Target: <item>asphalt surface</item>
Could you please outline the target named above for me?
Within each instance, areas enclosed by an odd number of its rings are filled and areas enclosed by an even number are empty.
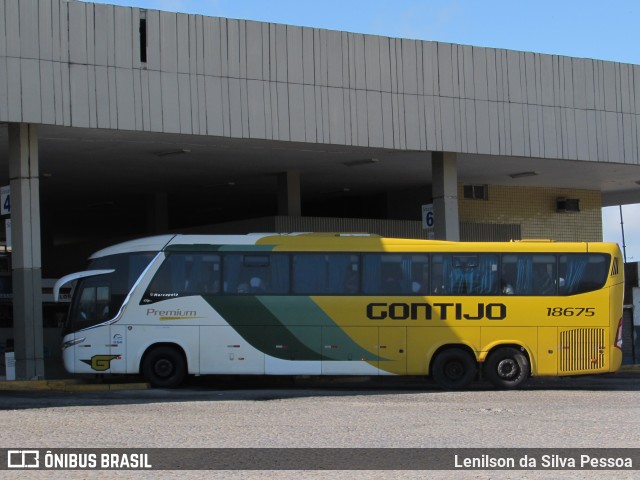
[[[345,448],[555,448],[640,448],[640,376],[636,372],[602,376],[532,379],[519,391],[499,391],[484,383],[475,384],[465,392],[444,392],[428,380],[399,378],[307,379],[202,377],[177,390],[46,391],[0,391],[0,448],[7,448]],[[8,478],[396,478],[640,478],[640,471],[399,471],[149,471],[145,472],[83,471],[58,471],[6,472]]]

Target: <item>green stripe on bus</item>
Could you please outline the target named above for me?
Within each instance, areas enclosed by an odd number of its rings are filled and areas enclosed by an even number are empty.
[[[254,296],[221,296],[205,295],[205,300],[248,342],[255,348],[264,353],[283,360],[323,360],[321,352],[307,347],[301,339],[305,337],[297,331],[295,335],[281,323],[279,319],[274,315]]]
[[[309,297],[277,296],[226,296],[204,295],[205,300],[248,342],[255,348],[264,353],[283,360],[317,360],[340,361],[357,360],[365,358],[369,361],[387,360],[361,347],[316,304]],[[337,348],[327,348],[326,342],[337,346]]]
[[[311,298],[304,296],[292,296],[288,297],[272,296],[261,296],[260,300],[286,328],[302,331],[304,326],[309,329],[316,327],[317,334],[310,338],[300,338],[310,348],[320,348],[323,358],[327,360],[349,360],[365,358],[372,361],[383,360],[374,353],[368,351],[360,346],[315,303]],[[338,348],[327,348],[335,344]]]

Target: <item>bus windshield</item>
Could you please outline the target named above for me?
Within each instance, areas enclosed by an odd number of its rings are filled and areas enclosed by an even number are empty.
[[[157,253],[153,252],[135,252],[131,253],[113,255],[91,260],[88,265],[87,270],[113,269],[114,271],[110,273],[83,278],[79,280],[74,293],[72,303],[64,330],[64,335],[112,320],[117,315],[133,285]]]

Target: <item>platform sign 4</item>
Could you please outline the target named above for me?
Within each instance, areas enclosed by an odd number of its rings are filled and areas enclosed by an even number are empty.
[[[9,215],[11,212],[10,188],[11,186],[2,186],[0,189],[0,215]]]

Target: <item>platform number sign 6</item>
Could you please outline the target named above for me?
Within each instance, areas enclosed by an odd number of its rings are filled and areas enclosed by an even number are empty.
[[[422,206],[422,223],[423,229],[434,229],[434,219],[433,204],[427,204]]]
[[[428,228],[434,227],[433,226],[433,222],[434,224],[433,217],[433,212],[427,212],[425,219],[426,224]]]

